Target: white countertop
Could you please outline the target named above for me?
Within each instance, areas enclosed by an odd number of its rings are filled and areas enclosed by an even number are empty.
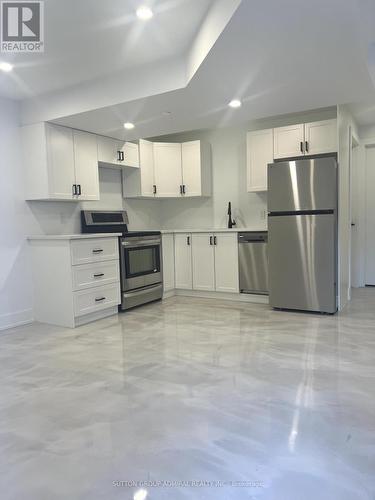
[[[182,233],[214,233],[225,232],[223,233],[230,232],[234,233],[245,232],[267,232],[267,228],[263,227],[236,227],[230,229],[226,228],[222,228],[188,229],[181,229],[161,230],[161,234]]]
[[[94,233],[90,234],[78,234],[56,235],[33,235],[28,237],[27,239],[32,241],[33,240],[69,240],[82,239],[99,238],[118,237],[122,235],[121,233]]]

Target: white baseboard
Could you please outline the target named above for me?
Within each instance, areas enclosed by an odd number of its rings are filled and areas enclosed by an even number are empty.
[[[166,298],[172,297],[176,295],[176,291],[174,288],[173,290],[169,290],[164,292],[163,295],[163,299],[168,299]]]
[[[193,290],[188,290],[177,289],[166,293],[171,294],[169,295],[164,294],[163,298],[167,298],[174,295],[179,296],[195,297],[226,300],[252,303],[269,304],[269,297],[265,295],[235,293],[213,292],[208,292]]]
[[[33,321],[33,313],[32,309],[26,309],[26,310],[0,315],[0,331],[32,323]]]

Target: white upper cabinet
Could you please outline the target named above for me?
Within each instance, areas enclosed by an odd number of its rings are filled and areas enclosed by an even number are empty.
[[[96,135],[48,123],[41,123],[27,126],[21,128],[26,182],[26,199],[53,200],[72,200],[76,201],[99,200],[100,196],[99,191],[97,145]]]
[[[247,133],[247,192],[256,192],[267,191],[267,167],[268,163],[273,163],[274,158],[273,129],[267,129],[263,130],[259,130]]]
[[[239,281],[238,258],[238,246],[237,233],[217,233],[214,235],[215,261],[215,273],[216,291],[231,293],[239,293]]]
[[[331,153],[337,152],[337,119],[326,120],[277,128],[274,129],[274,158],[284,158]]]
[[[129,198],[154,197],[155,186],[154,173],[154,158],[153,143],[146,140],[139,140],[139,168],[123,169],[123,194],[124,198]]]
[[[97,137],[93,134],[77,130],[73,130],[74,154],[75,176],[76,191],[79,201],[100,200],[99,185],[98,166],[97,143]]]
[[[136,168],[139,168],[139,148],[138,144],[129,142],[125,142],[125,143],[120,152],[122,153],[120,163],[124,166]]]
[[[327,120],[308,123],[305,124],[305,155],[311,155],[328,153],[337,152],[337,122],[336,118],[331,120]]]
[[[190,197],[209,196],[211,193],[211,177],[210,146],[198,140],[182,143],[181,147],[182,161],[182,195],[186,197]]]
[[[154,155],[154,162],[155,194],[159,197],[179,197],[182,191],[181,143],[153,143]]]
[[[193,290],[211,291],[215,291],[215,271],[214,238],[214,234],[204,233],[192,234],[192,260],[193,282]]]
[[[119,165],[120,163],[122,147],[123,147],[123,142],[107,137],[101,136],[97,136],[98,160],[99,162],[109,164],[115,165]]]
[[[192,289],[192,258],[191,245],[192,235],[189,233],[180,233],[174,235],[175,261],[175,287],[178,289]]]
[[[99,190],[96,139],[92,134],[87,134],[91,139],[86,138],[86,133],[80,133],[73,140],[73,130],[69,128],[47,123],[41,123],[21,127],[23,161],[25,168],[25,180],[26,200],[73,200],[78,201],[84,199],[79,193],[77,186],[80,182],[77,177],[81,180],[81,193],[83,188],[87,191],[88,199],[99,199]]]
[[[287,126],[275,128],[273,131],[274,135],[274,159],[281,158],[295,157],[304,154],[304,124],[299,124],[295,125]]]
[[[211,160],[210,145],[197,140],[184,143],[168,143],[139,140],[139,168],[137,173],[131,172],[125,168],[123,172],[123,193],[125,198],[140,197],[169,198],[211,196]]]

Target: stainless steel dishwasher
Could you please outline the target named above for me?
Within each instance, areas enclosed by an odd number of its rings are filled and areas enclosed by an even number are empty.
[[[239,267],[240,293],[268,294],[268,264],[267,247],[268,237],[267,232],[242,232],[238,233],[239,253]]]

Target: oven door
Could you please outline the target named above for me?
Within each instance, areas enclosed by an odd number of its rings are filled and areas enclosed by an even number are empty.
[[[155,237],[152,239],[131,239],[121,238],[121,271],[122,289],[123,291],[136,289],[162,282],[161,261],[161,248],[160,239]]]

